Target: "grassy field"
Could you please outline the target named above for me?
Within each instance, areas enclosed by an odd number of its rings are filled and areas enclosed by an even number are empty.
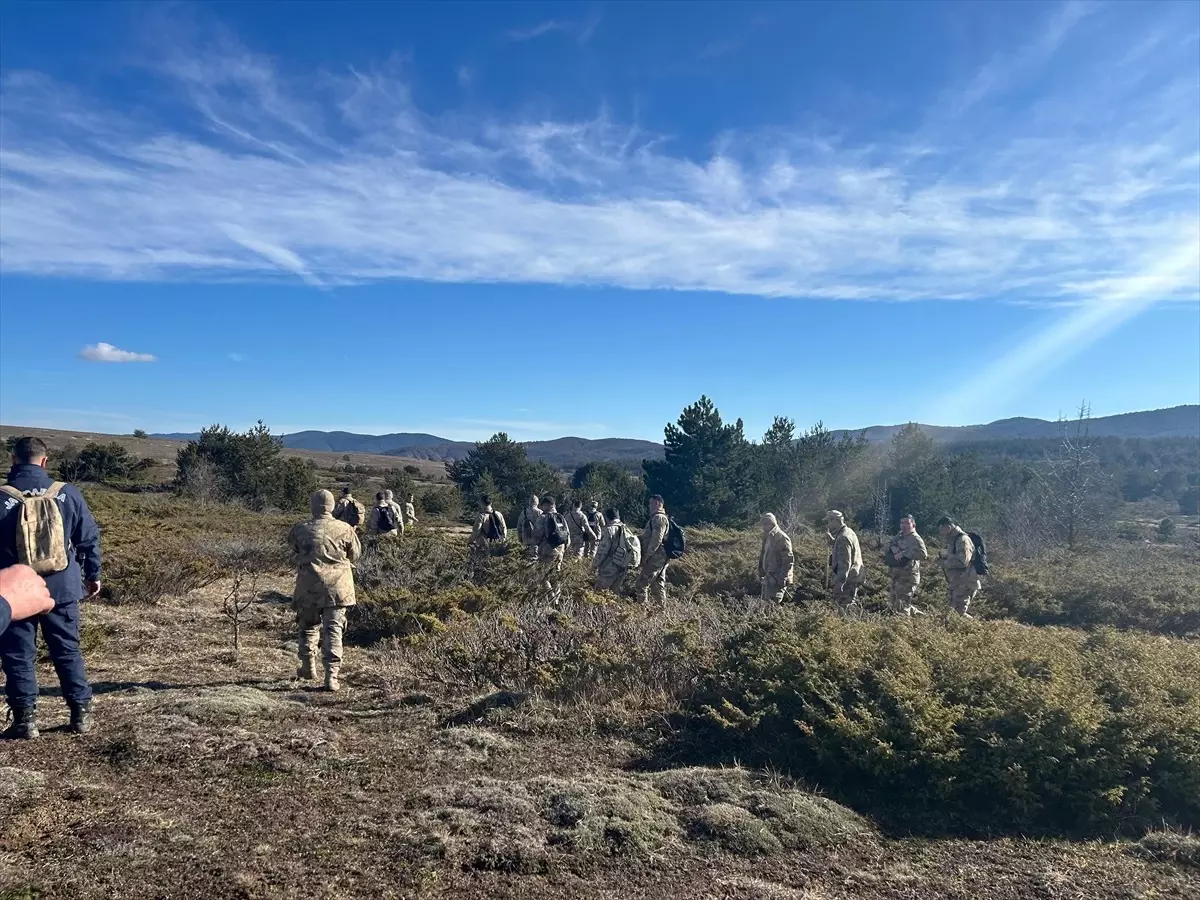
[[[72,444],[79,447],[90,442],[106,444],[113,442],[119,443],[138,459],[151,458],[168,470],[166,474],[167,479],[173,477],[176,453],[184,446],[184,442],[99,433],[47,429],[10,425],[0,425],[0,441],[12,436],[34,436],[42,438],[53,449]],[[430,481],[444,480],[445,471],[444,464],[438,461],[412,459],[404,457],[355,453],[349,454],[292,449],[286,449],[284,454],[311,460],[318,466],[325,469],[342,466],[348,463],[380,470],[411,465],[419,468],[423,479]]]
[[[752,598],[756,538],[738,532],[697,531],[691,555],[675,568],[668,608],[648,609],[588,590],[584,572],[570,570],[561,607],[545,607],[510,554],[469,578],[461,533],[427,527],[362,560],[362,602],[351,619],[342,695],[327,695],[296,681],[289,575],[276,553],[290,518],[154,495],[88,489],[109,552],[105,598],[83,609],[88,664],[97,694],[95,734],[69,736],[52,669],[41,666],[43,738],[0,745],[0,896],[7,898],[693,898],[710,900],[1193,898],[1200,882],[1197,838],[1189,836],[1200,786],[1200,656],[1193,623],[1200,606],[1195,550],[1180,544],[1148,559],[1114,547],[1076,565],[1003,567],[979,608],[987,620],[941,626],[941,575],[929,577],[925,602],[935,614],[916,624],[879,617],[885,584],[873,566],[863,621],[844,621],[817,608],[824,550],[815,536],[799,536],[797,601],[778,611]],[[236,657],[221,604],[229,591],[229,549],[254,542],[269,549]],[[1077,809],[1077,830],[1058,813]]]

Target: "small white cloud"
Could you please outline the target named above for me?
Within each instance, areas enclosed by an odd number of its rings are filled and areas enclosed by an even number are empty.
[[[142,363],[155,362],[157,358],[153,355],[122,350],[106,342],[101,342],[85,346],[79,353],[79,357],[87,361],[109,363]]]
[[[246,361],[246,356],[241,353],[229,353],[228,357],[232,362],[239,363]]]
[[[460,87],[465,89],[471,87],[473,79],[473,73],[470,67],[464,65],[458,67],[456,71],[457,80]]]

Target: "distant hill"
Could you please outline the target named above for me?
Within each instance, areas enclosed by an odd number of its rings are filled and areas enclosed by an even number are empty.
[[[424,433],[401,433],[370,435],[341,432],[306,431],[282,436],[284,446],[291,449],[331,453],[363,453],[441,461],[462,459],[474,446],[474,442],[455,441]],[[606,460],[621,463],[639,462],[646,458],[659,459],[663,454],[662,444],[642,440],[617,438],[591,439],[565,437],[557,439],[524,443],[530,458],[563,469],[572,469],[589,462]],[[1200,437],[1200,406],[1189,405],[1163,409],[1092,418],[1089,432],[1096,437],[1154,438],[1159,437]],[[957,443],[1028,438],[1053,438],[1062,435],[1062,426],[1056,422],[1031,418],[1010,418],[983,425],[959,426],[920,425],[936,442]],[[861,432],[873,443],[888,442],[904,425],[887,425],[835,432],[840,435],[856,436]],[[195,440],[199,434],[157,434],[151,437],[179,441]]]
[[[1098,437],[1154,438],[1159,437],[1200,437],[1200,405],[1186,405],[1163,409],[1128,413],[1094,418],[1089,421],[1089,434]],[[958,426],[939,426],[920,424],[921,428],[935,440],[941,443],[974,442],[1003,439],[1038,438],[1054,438],[1063,435],[1063,426],[1057,422],[1033,418],[1018,417],[1000,420],[984,425]],[[904,425],[873,426],[859,430],[843,430],[835,434],[855,436],[863,432],[869,442],[877,443],[889,441]]]
[[[426,460],[458,460],[464,458],[475,446],[474,442],[454,441],[425,433],[398,433],[382,435],[368,435],[343,432],[306,431],[282,436],[284,446],[291,449],[339,453],[366,453]],[[641,461],[646,458],[661,458],[664,452],[661,444],[634,439],[608,438],[595,440],[573,437],[524,443],[530,458],[563,469],[572,469],[590,462],[606,460],[620,463]],[[157,438],[176,441],[196,440],[198,433],[153,434]]]

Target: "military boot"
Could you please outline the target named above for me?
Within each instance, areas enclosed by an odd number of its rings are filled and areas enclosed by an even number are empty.
[[[335,667],[327,667],[325,673],[325,690],[332,692],[337,692],[341,690],[339,675],[339,670]]]
[[[39,735],[36,720],[36,704],[31,706],[10,708],[9,716],[12,723],[0,734],[1,739],[36,739]]]
[[[304,680],[313,680],[315,676],[312,657],[302,657],[296,673],[296,678]]]
[[[91,700],[80,703],[70,703],[70,729],[75,733],[81,735],[87,734],[92,730],[93,722],[91,711]]]

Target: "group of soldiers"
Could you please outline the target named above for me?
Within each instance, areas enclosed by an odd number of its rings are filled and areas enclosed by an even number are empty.
[[[649,520],[639,536],[624,524],[617,509],[601,511],[594,501],[586,512],[577,500],[564,516],[553,497],[532,496],[519,514],[515,529],[535,586],[551,603],[560,600],[564,562],[569,557],[590,561],[596,589],[619,593],[627,591],[643,602],[666,600],[671,530],[678,527],[669,519],[661,495],[649,498]],[[337,691],[347,608],[355,604],[352,566],[363,552],[356,525],[366,519],[367,533],[381,539],[402,532],[404,521],[415,521],[410,512],[400,509],[388,492],[380,492],[368,517],[347,490],[336,504],[331,493],[322,489],[311,496],[312,519],[293,528],[288,540],[298,572],[294,598],[299,630],[299,679],[315,679],[314,662],[319,651],[324,665],[325,689]],[[882,556],[891,576],[890,603],[894,613],[909,616],[925,614],[916,604],[920,588],[922,564],[930,555],[912,517],[906,516]],[[827,579],[832,601],[845,612],[858,608],[858,591],[865,579],[861,542],[840,511],[830,510],[826,516],[829,550]],[[977,551],[970,535],[946,516],[936,524],[945,548],[939,557],[949,585],[950,609],[965,617],[982,582],[973,561]],[[793,541],[770,512],[761,518],[762,538],[758,572],[763,600],[781,604],[794,580]],[[505,552],[510,530],[503,514],[485,497],[476,515],[469,542],[470,567],[482,571],[491,557]],[[626,584],[636,570],[636,580]]]
[[[82,734],[92,729],[91,694],[80,647],[79,600],[97,596],[101,591],[99,531],[81,493],[72,485],[54,481],[47,473],[48,448],[42,439],[27,437],[17,441],[0,505],[0,567],[6,571],[5,590],[14,596],[0,599],[0,612],[10,619],[0,631],[0,651],[12,721],[2,737],[37,738],[36,634],[42,632],[71,714],[70,730]],[[347,487],[337,502],[331,492],[321,489],[310,497],[311,518],[291,529],[287,541],[298,573],[293,598],[299,630],[299,679],[314,680],[319,655],[327,691],[339,691],[347,611],[356,601],[353,566],[362,554],[360,528],[374,541],[394,539],[416,522],[414,497],[399,505],[390,490],[379,491],[369,512]],[[645,602],[666,600],[668,564],[684,552],[683,535],[667,515],[661,495],[649,498],[649,520],[639,536],[622,521],[618,510],[575,502],[564,516],[552,497],[531,496],[515,527],[536,585],[553,601],[559,599],[565,558],[590,560],[596,589],[629,594]],[[982,546],[948,517],[937,522],[944,549],[939,556],[949,584],[950,608],[964,617],[981,586],[979,572],[986,571]],[[890,604],[897,614],[922,615],[915,603],[928,550],[911,517],[906,517],[883,555],[891,575]],[[830,597],[844,610],[853,610],[864,575],[860,542],[840,511],[827,513]],[[794,579],[792,542],[772,513],[763,516],[759,573],[762,599],[781,603]],[[503,515],[486,498],[478,511],[469,543],[472,568],[482,568],[489,557],[503,553],[509,530]]]
[[[667,569],[670,560],[665,543],[671,526],[661,495],[649,498],[649,519],[639,537],[622,521],[618,509],[610,508],[601,513],[598,502],[593,501],[585,513],[582,501],[575,501],[565,515],[559,512],[555,498],[532,495],[518,517],[516,531],[525,559],[534,574],[534,579],[550,600],[557,601],[561,594],[561,575],[566,557],[592,561],[596,589],[621,593],[631,572],[638,571],[635,583],[629,586],[634,595],[645,601],[665,601]],[[484,498],[476,518],[469,543],[472,567],[477,570],[507,542],[508,530],[503,515],[493,507],[490,498]]]

